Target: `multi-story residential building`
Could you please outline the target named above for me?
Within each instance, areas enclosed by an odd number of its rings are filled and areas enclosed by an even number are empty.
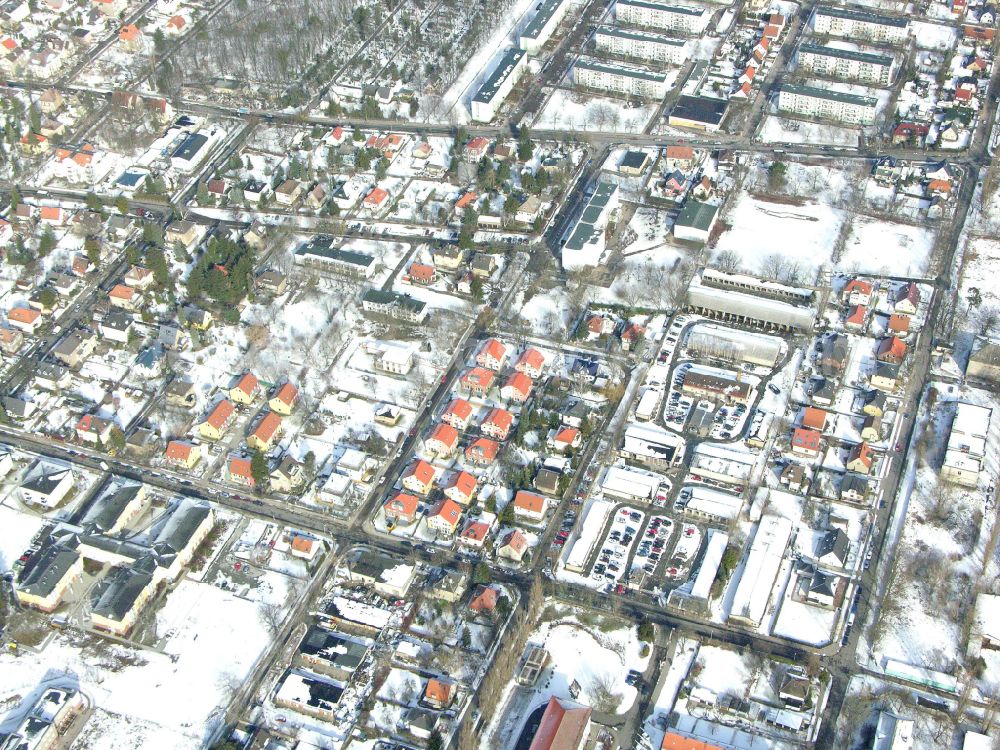
[[[614,54],[648,61],[675,64],[681,64],[687,59],[687,42],[683,39],[675,38],[656,33],[626,29],[615,26],[606,25],[598,27],[594,37],[597,49]]]
[[[569,0],[543,0],[534,16],[519,36],[519,47],[530,55],[536,55],[547,42],[565,15],[570,6]]]
[[[527,62],[527,54],[523,49],[511,48],[505,52],[497,66],[486,79],[472,100],[471,107],[472,119],[479,122],[491,122],[498,109],[513,88],[521,74],[525,70]]]
[[[617,64],[589,61],[579,61],[574,67],[574,79],[577,84],[589,88],[654,99],[661,99],[666,95],[668,78],[666,74],[649,71],[639,68]]]
[[[813,20],[813,27],[817,34],[850,38],[854,40],[870,40],[896,44],[906,41],[909,28],[909,19],[885,16],[861,10],[854,10],[837,6],[822,5],[816,8]]]
[[[628,24],[694,34],[703,31],[710,15],[705,8],[656,2],[652,0],[616,0],[616,19],[619,24]]]
[[[798,57],[799,66],[804,70],[820,75],[884,85],[889,83],[890,75],[893,59],[888,56],[813,44],[804,44],[799,48]]]
[[[408,295],[373,288],[366,291],[362,297],[362,307],[367,312],[379,314],[414,323],[422,323],[427,313],[425,303]]]
[[[781,87],[778,102],[779,110],[805,116],[838,121],[850,125],[872,125],[875,120],[878,102],[876,98],[811,86],[787,84]]]

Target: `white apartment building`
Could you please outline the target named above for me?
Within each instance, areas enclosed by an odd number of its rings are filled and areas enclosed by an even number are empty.
[[[516,48],[509,48],[502,57],[498,65],[486,79],[472,100],[471,107],[472,119],[479,122],[490,122],[495,116],[498,109],[513,88],[521,74],[525,70],[527,62],[527,55],[524,50]]]
[[[667,91],[667,75],[629,66],[591,61],[580,61],[574,67],[574,79],[578,86],[653,99],[662,99]]]
[[[799,66],[804,70],[815,74],[843,79],[860,81],[866,83],[885,85],[889,83],[891,69],[893,60],[888,56],[813,44],[804,44],[799,47],[798,58]]]
[[[565,16],[570,6],[569,0],[543,0],[534,16],[519,36],[518,46],[530,55],[535,55],[543,48]]]
[[[786,84],[781,89],[778,101],[778,107],[780,111],[804,116],[837,121],[845,124],[866,126],[874,123],[878,102],[876,98],[858,95],[822,88],[810,86]]]
[[[695,34],[703,31],[709,19],[708,9],[692,6],[674,5],[648,0],[616,0],[616,19],[619,24],[627,24]]]
[[[964,402],[958,402],[956,406],[956,412],[949,437],[941,472],[941,478],[969,488],[976,487],[986,460],[987,447],[992,409]]]
[[[604,25],[596,30],[594,38],[598,50],[618,55],[654,62],[673,64],[681,64],[685,62],[687,54],[687,44],[685,40],[650,32],[630,30],[614,26]]]
[[[906,40],[909,27],[909,19],[884,16],[869,12],[834,6],[817,6],[813,22],[814,30],[818,34],[849,38],[853,40],[870,40],[897,44]]]

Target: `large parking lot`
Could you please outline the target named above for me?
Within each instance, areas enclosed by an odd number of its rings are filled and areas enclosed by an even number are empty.
[[[633,508],[623,507],[616,511],[590,576],[596,580],[607,580],[607,589],[615,588],[618,593],[622,593],[622,588],[616,586],[629,570],[629,556],[643,525],[645,514]]]

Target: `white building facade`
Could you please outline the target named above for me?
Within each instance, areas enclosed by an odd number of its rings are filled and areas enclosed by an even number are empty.
[[[502,103],[510,93],[520,76],[526,68],[527,62],[527,55],[524,50],[516,48],[509,48],[502,57],[498,65],[486,79],[472,100],[471,107],[471,114],[474,121],[481,122],[491,122]]]
[[[709,16],[707,9],[690,6],[674,5],[646,0],[616,0],[616,18],[618,23],[675,31],[691,34],[699,33],[705,28]]]
[[[818,6],[815,12],[813,24],[816,34],[850,38],[854,40],[869,40],[897,44],[904,42],[908,36],[909,26],[909,19],[885,16],[863,11],[857,11],[835,6]]]
[[[654,62],[673,64],[682,64],[687,58],[687,44],[685,40],[649,32],[629,30],[614,26],[601,26],[596,30],[594,38],[598,50],[618,55]]]
[[[799,64],[802,69],[815,74],[843,79],[875,84],[888,84],[892,65],[892,58],[887,56],[812,44],[804,44],[799,48],[798,58]]]
[[[861,96],[817,87],[786,84],[781,89],[778,101],[779,110],[804,116],[837,121],[845,124],[866,126],[874,124],[877,111],[878,100],[873,97]]]

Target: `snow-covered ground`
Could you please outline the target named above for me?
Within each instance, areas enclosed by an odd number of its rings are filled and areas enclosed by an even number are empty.
[[[758,133],[757,138],[763,143],[777,143],[857,147],[859,138],[859,129],[840,127],[832,124],[788,119],[775,115],[768,115]]]
[[[556,129],[597,131],[642,132],[657,109],[658,103],[649,103],[639,107],[632,107],[621,101],[592,94],[583,94],[558,88],[552,95],[534,123],[534,127]]]
[[[852,221],[850,232],[846,240],[838,267],[846,271],[900,276],[922,276],[926,274],[928,262],[934,243],[934,234],[929,228],[906,224],[893,223],[866,217],[857,217]]]

